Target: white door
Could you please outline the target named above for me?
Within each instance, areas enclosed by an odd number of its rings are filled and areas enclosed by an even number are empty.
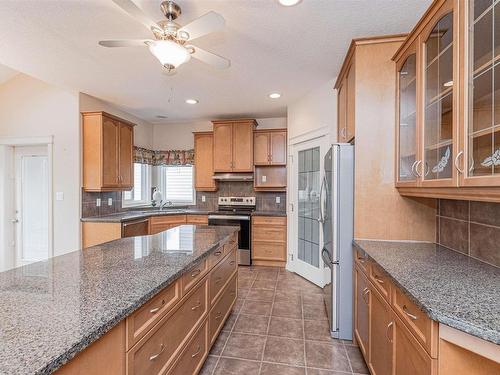
[[[49,171],[47,146],[22,146],[14,148],[15,162],[15,214],[12,220],[14,226],[16,242],[15,247],[15,265],[19,266],[33,262],[47,259],[49,255]]]
[[[325,285],[325,267],[322,260],[321,253],[323,242],[321,224],[319,220],[320,216],[320,189],[324,174],[324,156],[328,147],[328,137],[325,136],[293,146],[292,161],[292,177],[290,193],[292,224],[290,229],[289,248],[292,254],[289,269],[321,287]]]

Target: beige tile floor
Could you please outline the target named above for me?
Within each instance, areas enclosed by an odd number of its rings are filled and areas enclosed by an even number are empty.
[[[321,289],[295,274],[279,268],[259,267],[239,267],[239,296],[233,312],[225,324],[200,373],[204,375],[231,375],[235,374],[254,375],[320,375],[369,374],[358,347],[349,342],[332,339],[329,334],[327,318]]]

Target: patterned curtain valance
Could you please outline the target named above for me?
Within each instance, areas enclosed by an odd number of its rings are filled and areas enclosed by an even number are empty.
[[[136,163],[147,164],[155,166],[164,165],[194,165],[194,150],[173,150],[161,151],[151,150],[134,146],[134,162]]]

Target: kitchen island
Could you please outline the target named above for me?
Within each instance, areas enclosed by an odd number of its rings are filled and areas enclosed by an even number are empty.
[[[235,259],[238,228],[230,227],[195,225],[182,225],[155,235],[126,238],[99,245],[0,273],[0,374],[49,374],[60,368],[61,373],[102,373],[137,374],[164,371],[175,373],[178,364],[183,362],[188,354],[190,364],[201,365],[225,320],[229,315],[237,295],[237,267]],[[194,343],[194,354],[190,351]]]

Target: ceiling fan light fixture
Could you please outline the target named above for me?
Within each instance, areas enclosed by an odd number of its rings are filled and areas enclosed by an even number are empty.
[[[161,64],[165,67],[172,68],[170,67],[176,68],[182,64],[188,62],[191,56],[189,52],[186,48],[179,44],[173,41],[169,40],[158,40],[148,44],[150,52],[159,60]]]
[[[278,0],[278,1],[282,6],[289,7],[296,5],[302,1],[300,0]]]

